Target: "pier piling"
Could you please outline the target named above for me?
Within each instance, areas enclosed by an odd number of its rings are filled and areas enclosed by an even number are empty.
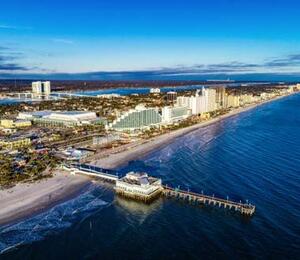
[[[239,212],[243,215],[251,216],[254,214],[255,210],[255,206],[248,203],[249,202],[245,203],[230,201],[227,196],[227,200],[219,198],[218,198],[213,195],[213,196],[204,195],[203,192],[201,194],[193,192],[181,190],[178,188],[175,189],[168,186],[163,186],[163,193],[162,191],[163,196],[170,198],[175,198],[185,200],[183,201],[193,202],[210,205],[217,206],[220,208],[222,207],[225,209],[230,209],[228,210],[234,209],[234,210]]]

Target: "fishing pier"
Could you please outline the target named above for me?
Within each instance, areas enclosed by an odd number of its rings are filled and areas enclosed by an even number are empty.
[[[69,165],[64,165],[64,169],[69,171],[73,174],[81,174],[90,176],[102,180],[114,183],[116,193],[126,197],[145,202],[150,202],[155,198],[162,196],[166,198],[171,198],[190,203],[213,206],[230,210],[233,210],[245,216],[252,216],[255,212],[255,206],[249,203],[235,202],[228,199],[223,199],[211,196],[184,190],[177,188],[173,188],[162,184],[161,179],[156,178],[149,176],[145,173],[135,173],[133,172],[127,173],[125,177],[120,177],[116,171],[105,169],[91,165],[75,163]]]
[[[240,203],[232,201],[214,197],[215,196],[210,196],[197,193],[178,189],[179,188],[172,188],[167,186],[163,186],[163,196],[167,197],[168,198],[173,198],[178,199],[192,203],[199,203],[203,205],[207,205],[218,206],[219,208],[223,207],[222,208],[231,210],[232,209],[239,212],[243,215],[246,215],[251,216],[254,214],[255,210],[255,206],[248,203]]]

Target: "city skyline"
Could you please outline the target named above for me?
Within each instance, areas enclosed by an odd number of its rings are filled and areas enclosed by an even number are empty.
[[[147,3],[136,1],[122,1],[116,0],[108,2],[91,0],[80,3],[54,1],[41,3],[33,0],[24,2],[18,0],[2,3],[2,15],[0,21],[0,78],[96,79],[209,79],[214,78],[219,79],[272,80],[300,78],[300,48],[299,23],[297,13],[300,4],[295,1],[227,1],[223,0],[207,1],[165,1],[161,3],[155,0]]]

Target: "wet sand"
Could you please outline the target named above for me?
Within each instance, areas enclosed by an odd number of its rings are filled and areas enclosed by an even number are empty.
[[[43,179],[37,182],[31,183],[21,183],[9,189],[0,190],[0,226],[3,225],[16,222],[22,219],[41,212],[55,205],[72,197],[74,197],[90,184],[91,180],[87,177],[78,175],[75,176],[63,171],[56,171],[55,175],[51,178]]]

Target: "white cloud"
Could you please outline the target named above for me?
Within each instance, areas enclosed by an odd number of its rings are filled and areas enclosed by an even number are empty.
[[[74,44],[74,41],[67,39],[59,38],[55,38],[51,40],[56,43],[70,44]]]
[[[9,25],[5,24],[0,24],[0,29],[15,30],[31,30],[32,28],[33,27],[18,26]]]

